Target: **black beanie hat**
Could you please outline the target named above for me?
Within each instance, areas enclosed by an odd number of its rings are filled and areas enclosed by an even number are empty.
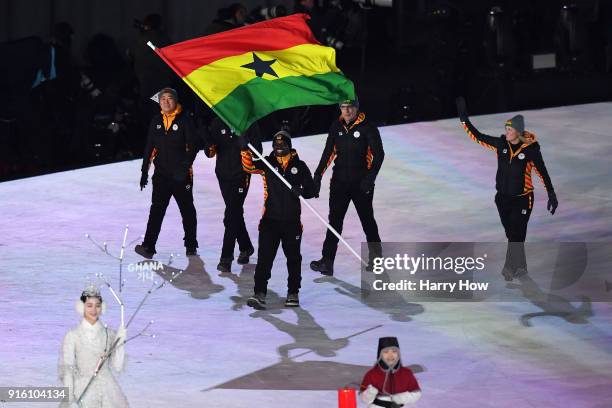
[[[356,107],[358,110],[359,106],[359,101],[357,96],[355,94],[355,99],[350,99],[344,100],[339,103],[339,107],[341,107],[343,105],[350,105]]]
[[[398,340],[396,337],[382,337],[380,338],[379,338],[377,355],[377,359],[380,358],[381,351],[386,348],[391,347],[395,347],[399,349],[399,345]]]
[[[519,134],[523,134],[523,133],[525,129],[524,118],[524,117],[520,114],[513,117],[505,122],[505,126],[509,126],[515,129]]]
[[[273,138],[273,142],[277,140],[281,141],[279,140],[285,141],[290,148],[292,147],[291,140],[291,136],[288,132],[284,130],[280,130],[275,134]]]

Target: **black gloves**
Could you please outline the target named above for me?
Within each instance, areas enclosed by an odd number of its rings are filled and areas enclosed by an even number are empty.
[[[457,111],[461,122],[466,122],[468,119],[468,114],[466,104],[464,97],[457,97],[456,100]]]
[[[148,174],[146,171],[142,171],[140,182],[140,186],[141,190],[142,191],[148,183]]]
[[[368,194],[370,194],[374,188],[375,183],[369,179],[365,178],[361,181],[360,185],[360,189],[363,193]]]
[[[558,201],[556,195],[554,191],[553,191],[548,194],[548,199],[547,208],[549,212],[553,215],[554,215],[556,210],[558,206]]]
[[[301,197],[302,192],[302,188],[299,186],[292,186],[291,191],[295,196],[299,198],[300,195]]]
[[[321,188],[321,180],[322,182],[321,176],[317,174],[318,175],[315,175],[313,179],[314,183],[314,196],[315,198],[319,198],[319,196]]]

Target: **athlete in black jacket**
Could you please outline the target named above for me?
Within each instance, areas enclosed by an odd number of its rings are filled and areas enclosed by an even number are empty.
[[[317,197],[321,187],[321,180],[326,169],[334,162],[333,174],[330,182],[329,213],[329,224],[341,234],[345,215],[352,200],[364,230],[369,247],[370,265],[374,257],[380,256],[380,238],[372,206],[375,180],[383,162],[385,153],[378,129],[366,121],[364,112],[359,112],[358,101],[346,101],[340,104],[341,116],[331,125],[324,150],[320,162],[314,175],[315,186]],[[326,275],[333,275],[333,265],[337,250],[338,238],[331,232],[327,231],[320,260],[311,262],[311,269]]]
[[[196,255],[196,249],[198,245],[196,237],[197,225],[196,211],[193,202],[193,183],[192,164],[197,154],[197,142],[194,124],[191,118],[182,112],[182,107],[178,104],[176,91],[170,88],[164,88],[159,94],[161,113],[153,118],[150,124],[142,163],[140,184],[141,190],[148,184],[148,171],[151,163],[154,164],[152,203],[150,210],[146,233],[142,244],[135,247],[135,251],[146,258],[151,258],[156,252],[155,247],[165,213],[171,197],[175,198],[183,220],[184,240],[187,255]]]
[[[532,169],[537,173],[544,185],[548,194],[548,200],[547,207],[551,214],[555,213],[558,203],[552,183],[541,154],[539,145],[534,134],[525,130],[524,125],[524,119],[522,115],[516,115],[505,123],[505,135],[495,137],[482,134],[473,125],[468,117],[465,101],[461,96],[457,101],[458,114],[465,130],[472,139],[484,147],[496,152],[498,161],[498,167],[496,175],[496,191],[495,202],[509,243],[506,261],[502,273],[505,279],[509,281],[516,277],[524,276],[527,272],[527,268],[524,247],[524,242],[526,238],[527,226],[532,209],[534,200],[532,176]]]
[[[243,206],[249,189],[251,175],[243,170],[241,155],[241,149],[240,138],[245,138],[261,152],[260,132],[257,123],[251,126],[244,135],[239,136],[222,121],[218,118],[214,118],[204,139],[204,152],[208,158],[216,156],[216,164],[215,171],[225,204],[224,221],[225,230],[221,255],[217,270],[224,272],[230,272],[234,254],[234,248],[237,240],[240,252],[237,262],[242,265],[247,264],[254,251],[245,223]]]
[[[300,195],[306,198],[314,197],[314,185],[311,173],[305,163],[299,159],[296,151],[291,148],[291,141],[289,133],[285,131],[280,131],[273,137],[273,152],[265,159],[292,185],[291,190],[260,160],[254,160],[250,152],[243,143],[242,160],[244,170],[249,173],[262,175],[264,187],[264,212],[259,225],[258,254],[258,259],[255,271],[255,279],[254,296],[248,299],[247,304],[257,309],[265,309],[266,305],[265,301],[268,280],[270,279],[272,266],[280,243],[287,259],[288,277],[288,291],[285,305],[289,307],[299,307],[299,299],[298,295],[301,283],[301,263],[302,259],[300,251],[302,232]]]

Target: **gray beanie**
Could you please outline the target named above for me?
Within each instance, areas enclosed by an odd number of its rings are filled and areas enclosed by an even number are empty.
[[[515,129],[519,134],[523,134],[523,133],[525,129],[524,118],[523,116],[519,114],[513,117],[505,122],[505,126],[509,126]]]
[[[160,97],[164,94],[171,94],[174,99],[177,100],[178,100],[178,94],[176,90],[172,88],[168,87],[164,87],[164,88],[160,90],[158,94],[158,98],[162,98]]]

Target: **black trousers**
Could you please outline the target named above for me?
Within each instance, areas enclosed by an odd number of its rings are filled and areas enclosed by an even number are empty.
[[[226,206],[223,221],[225,229],[221,254],[221,259],[228,260],[233,260],[235,244],[237,240],[240,251],[249,250],[253,248],[245,223],[243,206],[248,192],[250,181],[250,174],[246,173],[237,179],[227,180],[218,179],[221,192],[223,198]]]
[[[255,271],[255,285],[254,289],[255,293],[267,293],[267,284],[271,276],[271,271],[273,264],[279,245],[281,245],[287,260],[288,278],[288,293],[298,293],[301,286],[301,267],[302,257],[300,251],[302,232],[302,226],[300,220],[273,220],[263,217],[260,222],[259,227],[258,259]]]
[[[188,248],[198,248],[196,236],[197,232],[197,221],[196,212],[193,201],[193,189],[192,177],[188,176],[183,182],[178,182],[170,177],[154,174],[152,178],[152,202],[143,245],[154,249],[160,232],[162,223],[171,197],[174,197],[182,217],[184,233],[184,245]]]
[[[514,271],[518,268],[527,268],[524,244],[526,237],[528,223],[533,206],[534,197],[532,193],[522,196],[507,196],[497,193],[495,197],[495,201],[499,214],[508,242],[505,266],[510,268]]]
[[[330,184],[329,209],[329,223],[338,233],[342,233],[344,219],[350,203],[352,200],[363,228],[370,251],[370,259],[376,256],[380,256],[380,238],[376,221],[374,217],[373,206],[373,200],[374,190],[367,194],[363,193],[360,189],[361,180],[357,180],[350,182],[341,182],[333,179]],[[328,230],[326,236],[323,246],[322,253],[323,257],[334,260],[336,255],[339,240],[335,235]]]

